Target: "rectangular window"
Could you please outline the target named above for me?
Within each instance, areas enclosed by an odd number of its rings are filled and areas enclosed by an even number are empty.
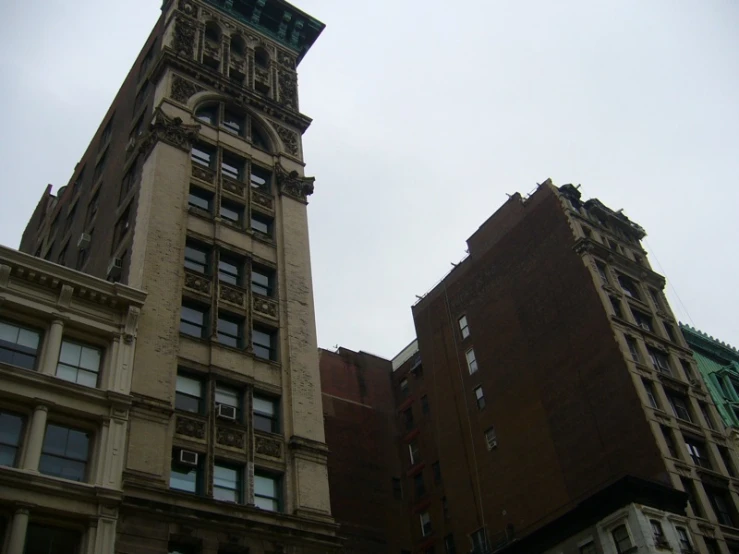
[[[469,327],[466,315],[461,317],[458,321],[458,323],[462,339],[467,338],[470,334]]]
[[[596,268],[599,276],[603,284],[608,286],[609,282],[607,274],[607,270],[605,265],[599,262],[596,262]]]
[[[695,439],[685,437],[684,439],[688,454],[696,466],[711,469],[711,464],[705,449],[705,445],[701,442]]]
[[[673,438],[672,433],[668,427],[660,426],[661,430],[667,446],[668,450],[670,456],[674,458],[678,458],[678,455],[674,439]]]
[[[423,395],[421,398],[421,402],[422,412],[424,415],[428,415],[430,412],[430,408],[428,399],[427,395]]]
[[[95,193],[91,199],[88,204],[85,227],[92,221],[98,210],[99,206],[99,189]]]
[[[255,232],[257,232],[267,236],[272,236],[273,224],[273,218],[260,214],[256,213],[252,213],[251,220],[251,229]]]
[[[40,338],[40,332],[17,325],[8,321],[0,320],[0,362],[32,370],[35,368]]]
[[[616,317],[623,319],[623,313],[621,307],[621,303],[619,299],[615,297],[611,296],[609,298]]]
[[[255,471],[254,480],[254,500],[257,507],[265,510],[277,512],[281,511],[281,485],[280,478],[271,474]]]
[[[209,168],[211,167],[215,158],[215,148],[201,144],[193,146],[191,150],[191,161],[197,164]]]
[[[185,248],[184,267],[191,270],[204,275],[209,275],[210,257],[210,252],[208,248],[191,242],[188,242]]]
[[[626,341],[630,354],[632,358],[635,362],[641,362],[641,358],[639,353],[638,346],[636,340],[632,337],[626,335]]]
[[[93,176],[93,183],[96,183],[101,177],[105,168],[107,160],[108,150],[102,154],[99,160],[94,169]]]
[[[453,534],[449,534],[445,536],[444,540],[445,554],[456,554],[456,547]]]
[[[471,540],[473,545],[473,551],[476,554],[487,554],[490,550],[490,545],[487,536],[486,530],[484,528],[476,531],[469,536]]]
[[[708,407],[705,403],[699,402],[700,409],[707,426],[710,430],[715,430],[715,426],[711,415]]]
[[[420,472],[414,476],[414,484],[415,496],[417,500],[426,494],[425,485],[422,472]]]
[[[424,512],[419,515],[422,534],[423,536],[427,536],[431,534],[432,530],[430,516],[428,512]]]
[[[704,538],[704,541],[706,545],[707,549],[707,554],[721,554],[717,541],[713,539]]]
[[[723,462],[726,467],[728,475],[732,477],[736,477],[736,470],[735,465],[729,450],[725,447],[721,446],[718,446],[718,449]]]
[[[181,459],[183,452],[174,449],[173,453],[170,474],[170,488],[176,490],[191,493],[199,493],[201,489],[202,471],[202,463],[201,461],[202,455],[196,453],[194,463],[184,463]]]
[[[199,107],[196,112],[196,119],[200,121],[208,124],[215,125],[218,120],[219,104],[210,104],[203,106]]]
[[[678,342],[674,327],[669,323],[665,321],[662,321],[663,326],[665,330],[666,334],[670,341],[676,343]]]
[[[125,210],[116,223],[114,229],[114,237],[112,246],[114,251],[117,246],[127,234],[130,227],[130,216],[131,210],[130,205]]]
[[[205,211],[211,214],[212,208],[212,202],[213,196],[212,192],[207,191],[194,186],[190,188],[188,202],[189,207]]]
[[[148,96],[150,88],[150,82],[145,80],[136,96],[134,102],[134,106],[133,110],[136,114],[141,107]]]
[[[222,282],[237,286],[240,286],[242,281],[242,273],[241,269],[243,264],[241,261],[234,257],[222,254],[219,259],[219,280]]]
[[[102,356],[102,350],[98,348],[65,339],[62,343],[56,372],[56,376],[61,379],[91,387],[97,386]]]
[[[226,129],[240,136],[244,136],[245,132],[245,117],[226,108],[224,115],[222,126]]]
[[[183,302],[181,309],[180,320],[180,333],[191,336],[201,338],[207,338],[207,319],[208,309],[201,305]]]
[[[252,292],[265,296],[270,297],[274,296],[274,272],[273,270],[257,266],[252,267],[251,281]]]
[[[681,478],[680,480],[684,490],[688,496],[688,501],[689,505],[692,509],[695,516],[699,517],[703,517],[704,515],[702,508],[698,501],[695,487],[693,481],[689,479],[685,479]]]
[[[445,520],[448,520],[450,516],[449,512],[449,508],[447,499],[446,495],[441,498],[443,514]]]
[[[74,530],[47,526],[36,523],[29,523],[26,532],[26,536],[24,554],[71,554],[79,552],[81,541],[80,533]]]
[[[203,406],[202,400],[203,396],[203,384],[200,380],[183,375],[178,374],[176,381],[175,409],[196,413],[201,413]]]
[[[597,554],[597,549],[596,551],[595,543],[591,541],[583,545],[579,548],[579,553],[582,554]]]
[[[255,394],[253,398],[253,425],[256,430],[272,433],[279,433],[279,421],[278,402],[273,399]]]
[[[214,464],[213,481],[213,497],[217,500],[239,503],[243,503],[242,496],[242,469],[218,463]]]
[[[226,314],[218,313],[217,331],[218,343],[235,348],[240,348],[242,343],[243,329],[243,318]]]
[[[225,151],[222,158],[221,167],[222,176],[238,181],[243,180],[244,165],[245,163],[243,159]]]
[[[478,366],[474,351],[473,349],[468,349],[465,355],[470,375],[474,373],[478,370]]]
[[[401,395],[401,398],[404,398],[408,396],[409,391],[409,387],[407,378],[405,378],[400,381],[399,386],[400,391]]]
[[[474,389],[474,393],[476,398],[478,409],[482,410],[485,406],[485,401],[484,394],[483,390],[481,386],[479,386]]]
[[[255,327],[252,332],[252,345],[255,356],[263,359],[275,361],[277,360],[277,335],[276,331]]]
[[[13,467],[18,461],[18,454],[24,426],[24,417],[6,412],[0,412],[0,466],[9,466]]]
[[[682,368],[686,378],[691,381],[697,381],[695,374],[692,367],[688,361],[681,359],[680,362]]]
[[[649,381],[643,380],[643,383],[649,403],[652,408],[658,409],[659,407],[656,397],[653,384]]]
[[[242,392],[217,382],[215,392],[215,404],[216,408],[221,405],[234,408],[236,415],[236,420],[241,421],[241,400]]]
[[[39,472],[45,474],[76,481],[84,481],[86,476],[87,462],[89,451],[90,436],[87,432],[49,423],[46,429],[39,466]]]
[[[137,169],[138,169],[135,163],[125,174],[122,179],[120,188],[119,197],[119,205],[127,197],[129,192],[132,190],[134,183],[137,178],[138,174]]]
[[[413,415],[412,408],[409,407],[408,409],[404,410],[403,415],[404,415],[405,427],[408,431],[414,428],[414,420]]]
[[[221,201],[220,216],[227,223],[240,227],[243,220],[244,210],[244,206],[224,200]]]
[[[689,408],[688,399],[681,395],[674,393],[668,396],[674,413],[677,418],[690,422],[692,422],[691,411]]]
[[[490,451],[497,447],[497,435],[494,427],[489,427],[485,432],[485,437],[487,449]]]
[[[415,441],[411,441],[408,446],[409,450],[409,454],[410,464],[414,465],[420,461],[420,454],[417,442]]]
[[[649,289],[649,294],[652,301],[654,305],[657,310],[661,310],[662,308],[662,301],[660,295],[660,294],[656,289],[650,288]]]
[[[638,310],[632,309],[632,313],[635,321],[638,326],[647,331],[653,332],[653,325],[652,318],[647,314]]]
[[[692,544],[690,540],[689,535],[686,529],[678,526],[676,529],[679,541],[680,549],[683,552],[692,552],[693,550]]]
[[[708,486],[704,486],[707,496],[720,524],[725,525],[734,526],[733,510],[728,492],[724,490]]]
[[[106,124],[101,135],[100,144],[101,147],[105,145],[110,140],[112,133],[112,128],[113,118],[111,118]]]
[[[435,484],[440,484],[442,480],[440,467],[440,463],[441,462],[437,461],[432,464],[432,470]]]
[[[631,538],[625,525],[620,525],[613,529],[612,534],[613,540],[618,554],[623,554],[629,551],[633,546]]]
[[[272,173],[268,170],[252,164],[250,179],[250,183],[252,188],[265,192],[270,192],[271,189]]]
[[[402,499],[402,489],[401,480],[398,478],[392,478],[392,485],[393,495],[395,499]]]
[[[650,523],[655,541],[659,545],[665,543],[666,541],[661,523],[657,520],[651,519]]]
[[[661,351],[651,347],[647,347],[648,353],[653,366],[657,371],[671,375],[672,373],[671,367],[668,355]]]
[[[618,275],[618,281],[621,288],[627,296],[638,300],[641,298],[638,291],[638,287],[634,281],[630,278],[624,275]]]

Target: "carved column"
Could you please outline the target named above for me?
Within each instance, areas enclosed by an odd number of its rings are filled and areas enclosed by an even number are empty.
[[[37,472],[40,460],[48,415],[48,407],[44,405],[37,405],[31,419],[30,430],[24,458],[22,465],[23,469],[29,470]]]
[[[25,545],[25,541],[29,519],[30,511],[26,508],[20,508],[15,513],[10,527],[10,531],[7,546],[7,554],[23,554]]]
[[[55,318],[52,322],[47,338],[42,362],[40,368],[41,373],[49,375],[55,375],[60,352],[63,334],[64,324],[63,320]]]

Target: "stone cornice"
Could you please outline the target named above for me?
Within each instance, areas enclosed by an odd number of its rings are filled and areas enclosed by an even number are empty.
[[[708,353],[739,364],[739,350],[730,345],[715,338],[697,329],[680,322],[679,326],[688,344],[693,348],[700,348]]]
[[[288,172],[279,164],[275,165],[276,175],[276,179],[278,186],[279,194],[289,196],[303,203],[307,203],[307,197],[314,193],[314,177],[301,177],[297,171]]]

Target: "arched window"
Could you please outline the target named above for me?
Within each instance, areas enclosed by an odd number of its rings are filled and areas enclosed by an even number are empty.
[[[200,121],[213,125],[217,125],[218,121],[219,109],[219,103],[207,103],[199,106],[195,112],[195,118]]]
[[[266,134],[263,129],[258,126],[254,120],[252,120],[251,139],[252,144],[256,147],[268,152],[271,151],[269,142]]]
[[[205,30],[205,38],[207,42],[218,44],[220,41],[221,36],[221,32],[220,28],[217,23],[210,21],[206,23]]]
[[[230,45],[231,54],[236,57],[243,58],[245,53],[245,44],[244,40],[241,36],[237,35],[232,37]]]
[[[255,49],[255,63],[258,67],[267,69],[269,66],[270,60],[269,55],[266,49],[260,46]]]

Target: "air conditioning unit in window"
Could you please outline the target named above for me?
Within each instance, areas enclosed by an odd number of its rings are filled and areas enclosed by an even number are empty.
[[[81,233],[77,243],[77,248],[80,250],[84,250],[88,248],[91,240],[91,236],[89,234],[85,233]]]
[[[122,269],[122,258],[112,258],[108,266],[107,271],[107,277],[110,278],[116,279],[120,277]]]
[[[217,417],[224,419],[232,420],[236,420],[236,409],[235,407],[223,404],[218,404],[216,409]]]
[[[178,460],[181,465],[193,466],[193,467],[198,465],[198,453],[185,450],[180,450]]]

